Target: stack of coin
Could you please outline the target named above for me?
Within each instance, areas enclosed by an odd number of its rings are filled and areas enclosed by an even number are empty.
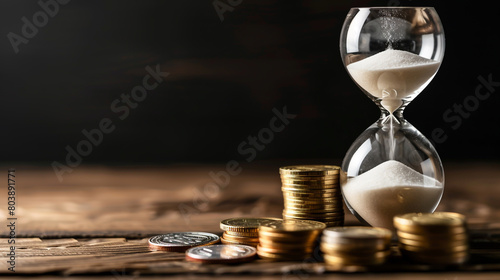
[[[257,247],[259,240],[258,229],[261,224],[267,222],[277,220],[282,220],[275,218],[229,218],[231,219],[226,219],[220,222],[220,227],[224,232],[221,241],[224,244],[234,244],[247,245]]]
[[[282,188],[284,199],[284,204],[283,219],[294,219],[313,220],[322,222],[329,226],[342,226],[344,222],[343,202],[339,182],[339,177],[340,167],[328,165],[304,165],[300,166],[288,166],[280,168],[280,174],[282,182]]]
[[[315,246],[317,237],[326,226],[324,223],[315,221],[290,219],[290,220],[273,221],[259,226],[259,244],[257,247],[257,254],[262,258],[276,261],[293,260],[301,261],[311,256]]]
[[[329,265],[342,267],[347,266],[359,266],[378,265],[384,263],[391,252],[390,245],[392,234],[390,230],[383,228],[377,228],[357,226],[351,227],[332,227],[324,229],[321,241],[320,248],[324,255],[325,262]]]
[[[400,250],[403,255],[414,261],[431,264],[439,264],[443,265],[464,263],[469,258],[468,250],[469,248],[465,217],[461,214],[448,212],[436,212],[434,213],[411,213],[400,215],[394,217],[394,226],[396,227]]]

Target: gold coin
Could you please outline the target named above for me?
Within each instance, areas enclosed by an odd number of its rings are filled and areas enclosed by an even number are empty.
[[[259,242],[265,239],[274,241],[279,242],[289,243],[300,242],[311,242],[315,240],[319,235],[320,231],[308,232],[273,232],[259,231]]]
[[[263,223],[271,221],[282,220],[278,218],[229,218],[231,219],[226,219],[220,222],[220,227],[223,231],[242,232],[257,232],[259,226]]]
[[[284,205],[286,209],[295,210],[306,210],[304,209],[311,210],[334,210],[343,209],[343,205],[331,204],[312,204],[301,202],[294,202],[284,201]]]
[[[327,205],[342,204],[343,201],[339,198],[335,198],[315,199],[300,199],[294,198],[284,197],[284,201],[289,203],[293,203],[300,204],[300,203],[305,204],[325,204]]]
[[[259,241],[258,235],[255,237],[246,237],[230,235],[225,232],[224,232],[222,237],[226,240],[228,241],[243,242],[258,243]]]
[[[227,240],[223,238],[221,238],[221,243],[226,244],[235,245],[239,244],[242,245],[246,245],[255,247],[260,243],[256,242],[252,242],[238,241]]]
[[[314,180],[315,179],[319,179],[323,178],[332,179],[339,178],[340,176],[340,174],[336,174],[318,175],[298,174],[286,174],[280,173],[280,177],[283,178],[299,178],[310,179]]]
[[[333,218],[315,218],[313,219],[308,217],[304,217],[288,216],[284,215],[283,217],[286,219],[308,220],[311,220],[321,222],[327,224],[328,227],[331,227],[331,224],[337,224],[345,222],[343,217]]]
[[[278,248],[291,250],[296,249],[301,249],[305,247],[310,247],[315,245],[315,240],[317,239],[312,239],[300,240],[300,242],[298,242],[294,241],[290,242],[292,240],[281,240],[274,238],[261,238],[259,242],[259,243],[262,247],[273,248]]]
[[[264,259],[267,259],[279,261],[300,261],[309,258],[311,255],[311,253],[304,254],[293,254],[289,252],[285,253],[270,253],[259,250],[259,245],[257,248],[257,252],[258,256]]]
[[[241,232],[229,231],[225,231],[224,234],[229,236],[238,237],[243,237],[258,238],[258,231],[248,232]]]
[[[320,215],[328,213],[337,212],[343,211],[343,208],[329,208],[331,207],[321,209],[321,208],[314,209],[310,208],[299,208],[287,206],[286,207],[285,209],[289,212],[293,212],[294,211],[298,213],[299,215],[300,213],[305,214]]]
[[[331,240],[336,239],[340,241],[344,240],[351,241],[356,241],[378,240],[382,240],[389,243],[392,237],[392,232],[388,229],[378,227],[356,226],[351,226],[349,227],[328,228],[323,231],[323,235]]]
[[[391,253],[391,250],[382,250],[378,251],[365,252],[361,251],[334,251],[328,252],[329,257],[330,256],[334,256],[339,257],[346,259],[357,260],[369,259],[374,258],[384,258],[388,257]]]
[[[283,183],[281,184],[288,184],[295,185],[293,184],[302,185],[317,185],[321,186],[326,185],[333,185],[338,186],[339,184],[339,180],[337,179],[328,179],[308,180],[300,179],[292,178],[294,179],[288,178],[282,178],[281,182]]]
[[[468,251],[469,247],[467,244],[458,245],[454,246],[446,247],[444,246],[440,247],[422,246],[418,246],[410,245],[402,243],[399,243],[399,247],[404,250],[408,251],[417,252],[424,252],[437,255],[440,254],[445,254],[455,252],[461,252]]]
[[[319,195],[324,194],[326,195],[341,194],[341,192],[340,188],[318,188],[302,187],[298,187],[292,186],[294,187],[289,187],[285,185],[286,186],[281,186],[281,190],[285,193],[294,193],[302,194],[300,193],[308,194],[312,194]]]
[[[342,197],[340,191],[339,192],[325,193],[304,192],[283,192],[283,197],[286,199],[315,199],[319,200],[326,199],[342,199]]]
[[[353,252],[353,251],[361,253],[381,251],[390,249],[390,244],[380,240],[369,243],[365,242],[360,242],[340,243],[334,242],[327,240],[322,239],[320,246],[321,251],[325,253],[341,251],[342,252]]]
[[[258,250],[262,252],[280,254],[292,253],[295,254],[307,254],[312,253],[314,249],[313,245],[308,246],[304,246],[292,248],[287,248],[282,246],[278,247],[274,247],[266,246],[262,244],[259,244]]]
[[[280,168],[280,174],[293,175],[314,176],[335,175],[340,173],[340,167],[332,165],[296,165],[292,166],[286,166]]]
[[[333,222],[344,221],[344,215],[332,216],[325,216],[319,217],[315,216],[313,217],[305,215],[291,215],[283,214],[284,219],[291,219],[308,220],[312,220],[322,222]]]
[[[263,236],[263,237],[259,239],[259,244],[265,246],[270,243],[291,244],[291,245],[300,244],[306,246],[313,246],[315,243],[317,239],[317,235],[315,236],[311,236],[306,238],[306,237],[298,239],[299,238],[283,237],[273,237]]]
[[[398,238],[402,239],[419,241],[422,240],[428,240],[432,239],[432,240],[437,242],[458,241],[464,241],[468,240],[468,235],[465,233],[454,234],[437,232],[432,232],[421,234],[415,234],[406,232],[399,230],[397,233]]]
[[[434,213],[411,213],[395,216],[393,220],[394,221],[394,225],[397,229],[411,233],[426,231],[435,231],[459,233],[465,232],[465,216],[458,213],[448,212],[436,212]]]
[[[316,219],[325,218],[338,218],[342,217],[343,218],[345,214],[344,214],[343,210],[327,212],[319,213],[314,213],[302,211],[293,211],[289,209],[285,209],[283,212],[283,215],[286,216],[300,218],[311,218],[312,220]]]
[[[259,228],[259,232],[263,231],[278,232],[288,232],[321,231],[327,226],[323,223],[314,221],[302,220],[276,220],[274,221],[270,221],[262,224]]]
[[[401,239],[400,237],[399,242],[401,244],[412,246],[416,246],[424,248],[437,248],[435,249],[444,248],[450,248],[448,247],[456,248],[457,246],[461,246],[466,245],[469,243],[464,240],[458,241],[450,241],[452,240],[447,241],[431,239],[427,240],[421,240]]]
[[[390,255],[390,251],[388,251],[378,256],[367,255],[362,257],[356,256],[358,257],[348,256],[350,257],[344,256],[339,256],[327,254],[324,254],[324,259],[327,264],[331,264],[352,265],[378,265],[382,264],[386,261],[388,256]]]
[[[291,190],[292,191],[296,190],[313,191],[319,191],[328,190],[340,192],[340,188],[339,185],[331,184],[326,185],[324,184],[297,184],[283,183],[282,185],[282,189],[284,189],[287,191]]]

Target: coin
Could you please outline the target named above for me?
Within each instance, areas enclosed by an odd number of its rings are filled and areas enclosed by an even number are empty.
[[[388,229],[376,227],[354,226],[348,227],[328,228],[323,231],[323,235],[331,239],[333,238],[339,240],[375,240],[382,240],[390,242],[392,236],[392,232]]]
[[[220,222],[220,228],[225,231],[238,232],[257,232],[258,228],[262,223],[271,221],[282,220],[278,218],[229,218],[231,219],[226,219]]]
[[[189,248],[204,245],[210,245],[219,242],[219,236],[211,233],[201,232],[173,232],[175,233],[170,233],[151,237],[148,242],[150,250],[161,251],[171,251],[182,252]]]
[[[362,242],[339,243],[335,243],[334,241],[326,239],[327,240],[323,239],[320,245],[320,250],[326,254],[332,252],[336,252],[340,251],[347,252],[354,251],[366,253],[374,252],[379,251],[389,250],[390,244],[388,244],[384,241]]]
[[[260,245],[263,246],[273,248],[285,248],[290,250],[303,248],[313,244],[316,240],[316,236],[307,237],[299,238],[289,238],[289,236],[287,236],[287,238],[280,239],[278,238],[268,237],[265,236],[259,239],[259,241]]]
[[[465,232],[465,217],[461,214],[449,212],[437,212],[433,213],[410,213],[402,215],[398,215],[394,217],[394,226],[400,230],[411,233],[420,233],[425,231],[436,232],[436,231],[454,233],[461,233]]]
[[[223,233],[230,236],[239,237],[243,237],[258,238],[258,231],[252,232],[240,232],[230,231],[226,231]]]
[[[286,253],[272,253],[264,252],[257,247],[257,253],[261,258],[274,260],[277,261],[300,261],[309,258],[311,255],[311,253],[307,253],[293,254],[288,252]]]
[[[318,231],[323,230],[327,226],[323,223],[314,221],[306,220],[275,220],[277,221],[272,221],[262,224],[259,228],[259,234],[261,231],[280,232],[293,232],[314,231]]]
[[[280,168],[280,174],[285,175],[296,175],[311,176],[315,176],[334,175],[339,174],[340,170],[340,166],[326,165],[296,165],[294,166],[286,166]]]
[[[243,245],[222,245],[212,245],[192,248],[186,251],[186,260],[204,263],[237,263],[251,261],[256,255],[256,248],[251,246]]]
[[[313,218],[305,216],[299,216],[287,215],[285,214],[283,215],[285,219],[289,219],[306,220],[312,220],[325,223],[339,222],[343,222],[344,221],[344,217],[343,216],[335,217],[319,217]]]
[[[464,262],[468,259],[469,249],[465,217],[459,213],[445,212],[436,212],[434,213],[411,213],[394,217],[394,224],[397,230],[397,234],[399,241],[399,247],[402,255],[415,261],[424,263],[445,264],[459,264]]]
[[[361,265],[365,266],[374,265],[379,265],[384,263],[389,255],[390,255],[390,252],[388,252],[382,255],[383,256],[375,257],[370,255],[361,257],[354,257],[338,256],[327,254],[323,256],[326,263],[328,264],[351,265]]]
[[[329,189],[323,189],[325,188],[319,189],[299,188],[282,186],[281,190],[288,195],[292,195],[296,194],[300,195],[307,194],[305,195],[326,196],[336,196],[341,195],[341,191],[340,190],[335,188]]]
[[[401,239],[420,241],[421,240],[426,240],[433,239],[431,240],[437,242],[460,241],[464,241],[468,240],[468,236],[466,233],[452,234],[444,232],[444,233],[440,232],[436,232],[425,234],[414,234],[402,231],[398,231],[397,236]]]
[[[341,205],[341,200],[339,204],[339,199],[337,198],[316,199],[304,199],[288,198],[284,198],[284,202],[286,203],[302,205],[317,205],[315,204],[324,205],[332,205],[336,206]]]
[[[258,235],[255,237],[251,237],[237,236],[231,235],[226,232],[224,232],[222,237],[226,240],[237,242],[257,242],[258,244]]]
[[[319,231],[312,231],[314,232],[307,231],[285,232],[262,231],[259,231],[259,241],[260,241],[265,238],[268,238],[272,240],[280,240],[280,242],[294,242],[308,240],[313,240],[319,235]]]
[[[316,213],[292,212],[291,213],[290,210],[283,212],[283,217],[286,219],[290,219],[311,220],[317,220],[321,222],[320,220],[330,220],[334,221],[339,220],[344,220],[344,213],[342,212],[327,212],[318,214]]]
[[[325,204],[313,202],[314,203],[304,202],[290,202],[286,200],[284,202],[285,207],[284,211],[288,211],[309,212],[311,213],[315,211],[312,210],[328,210],[325,212],[339,212],[343,211],[343,205],[336,205],[339,203],[331,203]]]
[[[330,184],[329,185],[315,184],[296,184],[282,183],[282,189],[288,190],[288,189],[301,191],[299,190],[308,191],[326,191],[324,190],[338,191],[340,187],[338,185],[334,185]]]
[[[241,245],[246,245],[250,246],[255,247],[260,243],[258,242],[240,241],[228,240],[224,238],[222,238],[220,239],[222,244],[226,244]]]
[[[286,179],[282,178],[281,182],[285,185],[303,185],[307,186],[309,185],[324,186],[326,185],[339,186],[339,180],[337,179],[326,179],[322,178],[322,179],[315,180],[307,179],[309,180],[293,178],[295,179],[288,178]]]
[[[454,241],[448,240],[446,241],[430,239],[430,238],[427,240],[417,240],[403,239],[399,239],[399,241],[401,245],[415,246],[425,249],[425,248],[430,249],[441,249],[445,250],[445,249],[450,247],[452,248],[456,248],[462,246],[463,246],[468,243],[464,240]]]
[[[283,192],[283,197],[286,199],[319,199],[317,200],[326,199],[342,199],[342,197],[340,191],[338,192],[329,193],[309,192],[302,192],[295,191],[291,192]]]
[[[410,245],[402,243],[398,244],[402,250],[403,249],[407,251],[418,252],[423,252],[431,254],[447,253],[468,251],[469,247],[467,244],[454,245],[448,246],[442,246],[438,247],[434,246],[426,246]]]

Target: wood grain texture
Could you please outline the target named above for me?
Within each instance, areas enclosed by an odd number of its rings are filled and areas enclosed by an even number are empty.
[[[250,165],[241,165],[241,171],[238,175],[214,179],[213,173],[221,175],[226,169],[226,165],[210,165],[127,167],[80,167],[59,182],[51,169],[32,167],[16,167],[17,202],[16,217],[17,272],[33,275],[47,273],[61,275],[106,275],[119,278],[123,275],[135,277],[159,274],[174,274],[245,275],[258,272],[262,275],[290,275],[297,278],[300,271],[314,274],[332,272],[323,266],[320,257],[304,262],[272,263],[260,260],[251,263],[234,266],[220,265],[202,265],[185,262],[183,253],[159,252],[150,252],[147,246],[147,237],[164,232],[197,230],[220,233],[219,222],[225,218],[243,216],[269,216],[280,217],[283,205],[278,168],[286,163],[268,162]],[[446,168],[446,184],[444,196],[438,210],[459,212],[466,215],[471,229],[471,263],[461,267],[438,267],[408,263],[396,256],[385,266],[369,270],[383,276],[387,272],[426,272],[439,271],[449,273],[472,271],[500,271],[500,206],[497,202],[500,196],[497,190],[500,185],[500,165],[492,163],[447,163]],[[0,239],[0,255],[5,256],[9,250],[8,233],[3,226],[1,233],[4,238]],[[353,225],[359,224],[351,214],[346,214],[346,224]],[[7,216],[6,207],[0,207],[0,219],[6,221]],[[0,265],[1,273],[8,272],[3,260]],[[6,175],[6,167],[0,176]],[[5,198],[1,204],[7,205]]]

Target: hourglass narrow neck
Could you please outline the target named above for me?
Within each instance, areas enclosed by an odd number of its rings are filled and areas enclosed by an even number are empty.
[[[391,118],[391,115],[396,122],[391,122],[394,124],[404,124],[408,121],[405,120],[403,114],[404,108],[403,106],[399,108],[391,114],[390,112],[382,107],[380,108],[381,110],[381,114],[379,119],[378,122],[384,124]]]

